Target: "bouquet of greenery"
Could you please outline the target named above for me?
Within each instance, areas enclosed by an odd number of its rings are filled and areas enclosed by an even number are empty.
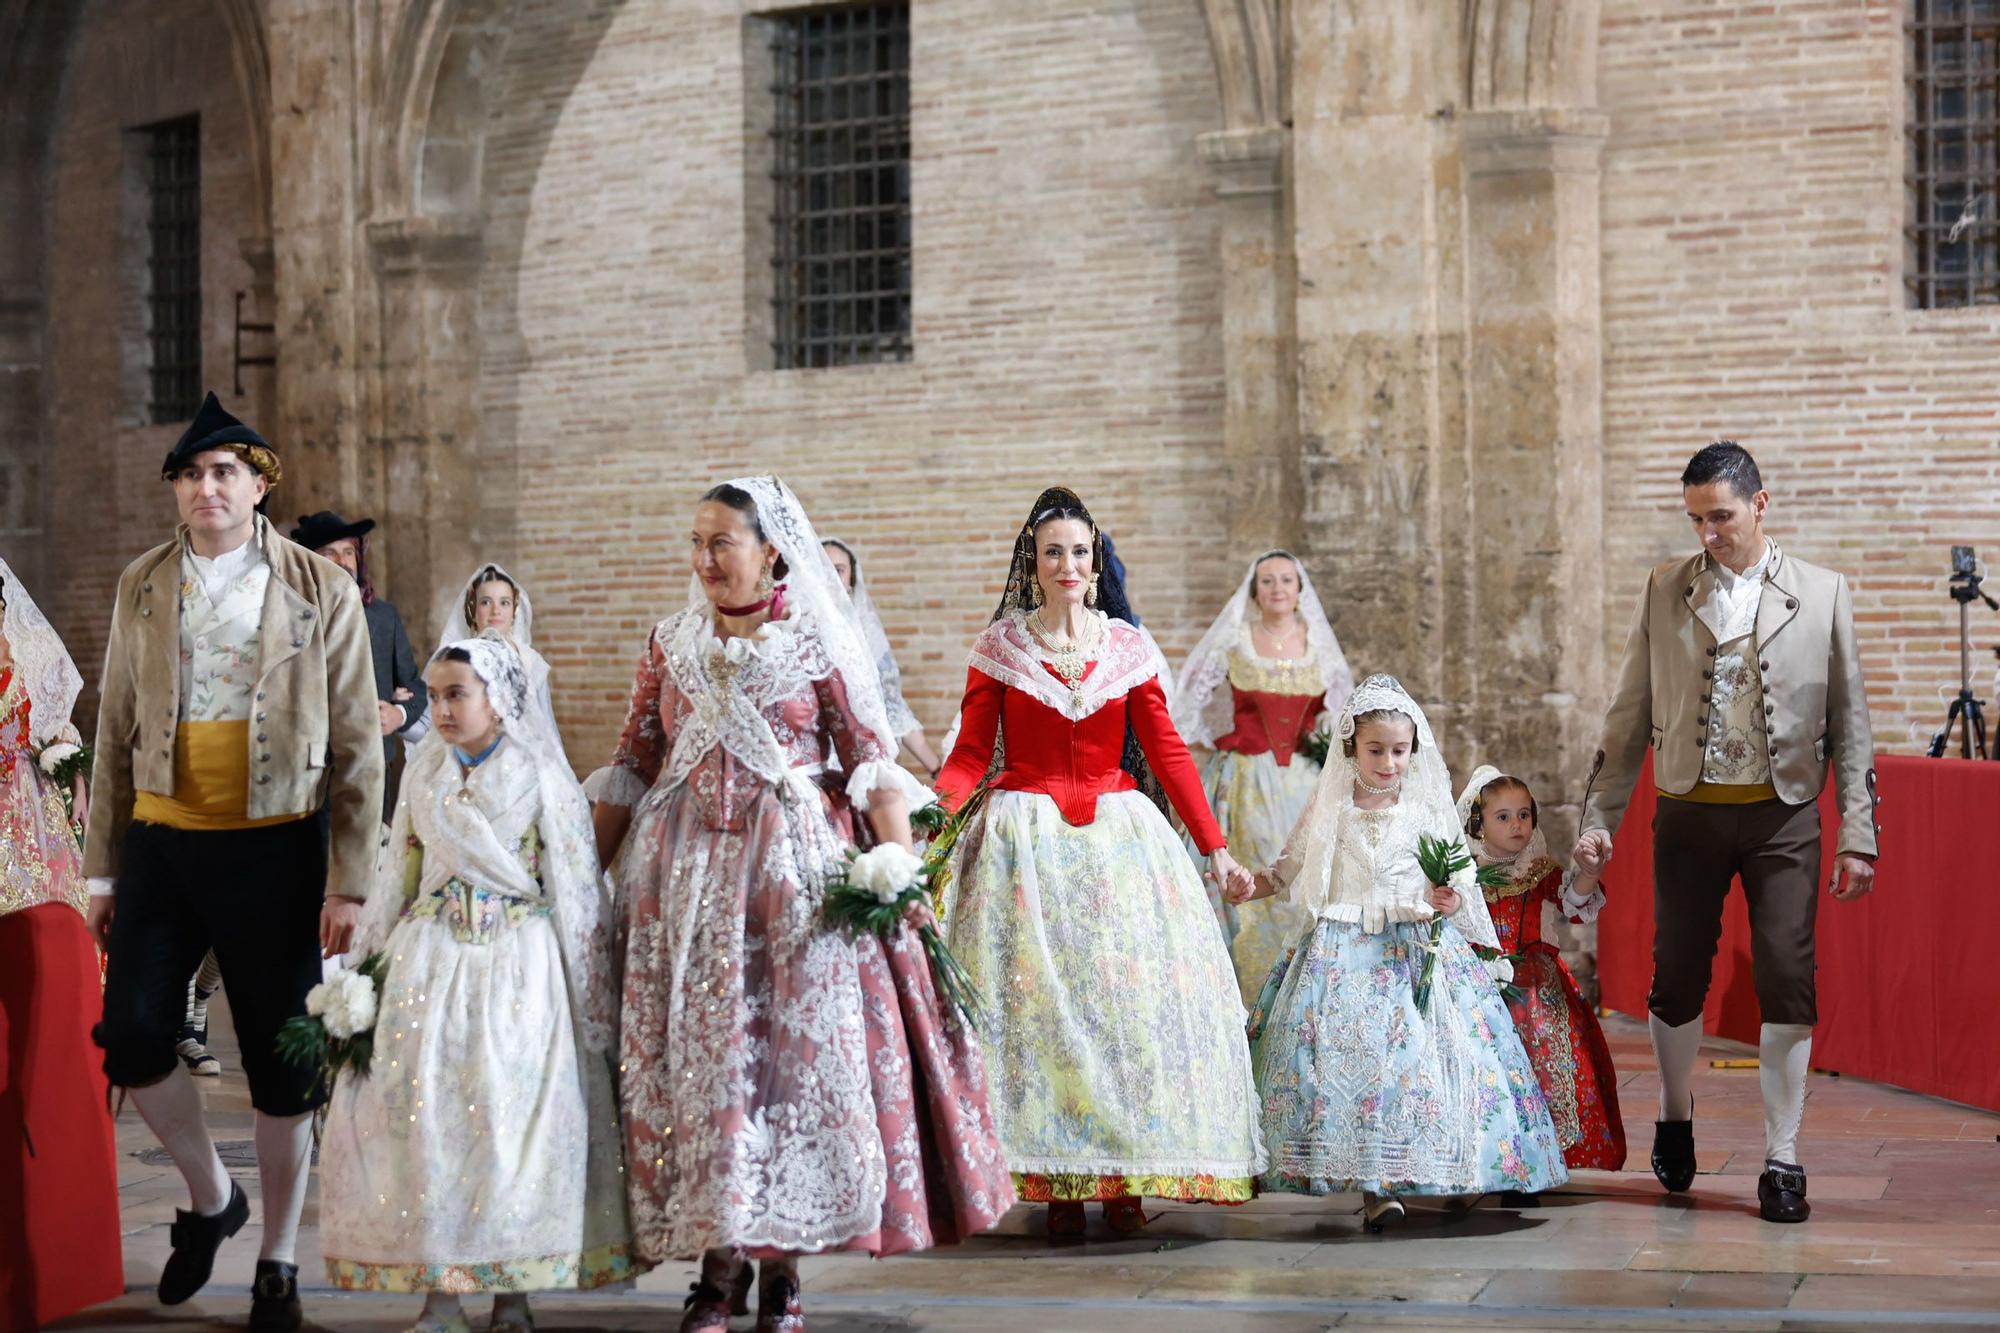
[[[1296,753],[1324,767],[1330,752],[1331,744],[1331,736],[1326,732],[1315,730],[1304,738],[1297,747]]]
[[[1473,859],[1461,840],[1440,838],[1427,834],[1419,836],[1418,861],[1431,885],[1448,886],[1452,876],[1473,865]],[[1445,917],[1438,914],[1431,920],[1422,969],[1412,989],[1419,1013],[1427,1015]],[[1474,879],[1479,890],[1503,883],[1512,868],[1501,865],[1481,867]],[[1484,958],[1490,952],[1473,947]]]
[[[338,1075],[347,1068],[366,1076],[372,1060],[374,1031],[378,1013],[378,1001],[386,968],[386,955],[377,951],[351,971],[342,971],[312,988],[306,996],[307,1015],[289,1018],[278,1032],[275,1045],[281,1058],[292,1064],[318,1068],[325,1095],[330,1099]]]
[[[967,822],[983,800],[985,788],[981,788],[953,816],[934,803],[912,816],[912,829],[932,835],[922,857],[895,843],[885,843],[862,853],[851,853],[845,870],[826,888],[824,914],[833,926],[887,936],[918,903],[934,911],[948,881],[950,853]],[[947,947],[934,918],[917,925],[917,934],[927,957],[939,995],[968,1028],[978,1031],[987,1019],[983,1000],[969,974]]]

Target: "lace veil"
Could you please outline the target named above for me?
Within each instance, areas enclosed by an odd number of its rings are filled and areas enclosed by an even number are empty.
[[[438,646],[438,650],[479,637],[481,632],[472,622],[472,605],[479,585],[496,577],[506,580],[514,587],[516,594],[515,620],[507,635],[520,648],[533,648],[532,631],[533,611],[530,597],[524,583],[495,562],[483,562],[473,574],[440,608],[439,622],[442,627]]]
[[[1459,827],[1466,830],[1467,845],[1481,866],[1495,864],[1504,860],[1520,867],[1528,867],[1539,861],[1550,859],[1546,839],[1538,821],[1531,838],[1521,851],[1509,859],[1488,853],[1481,838],[1471,833],[1468,827],[1473,808],[1488,785],[1509,775],[1491,765],[1482,765],[1473,772],[1459,796],[1456,806]]]
[[[12,568],[0,558],[0,578],[4,578],[4,632],[12,652],[14,667],[31,701],[31,742],[36,751],[55,741],[78,742],[70,714],[83,685],[82,678],[58,636]]]
[[[870,595],[862,565],[852,545],[840,538],[824,537],[823,542],[837,546],[846,554],[853,572],[853,586],[849,595],[853,611],[861,629],[869,652],[873,655],[893,735],[884,738],[886,743],[897,741],[920,725],[903,696],[899,669],[884,627]]]
[[[1334,899],[1334,856],[1346,817],[1352,811],[1356,764],[1345,752],[1344,743],[1355,736],[1358,716],[1379,711],[1399,712],[1413,721],[1418,745],[1401,787],[1400,803],[1441,836],[1459,827],[1448,770],[1423,710],[1392,675],[1378,674],[1368,677],[1347,699],[1335,729],[1335,737],[1313,795],[1279,858],[1280,878],[1288,882],[1291,900],[1316,913]]]
[[[893,751],[901,732],[892,726],[876,655],[855,600],[851,600],[807,514],[791,488],[774,474],[732,479],[731,485],[749,494],[757,507],[757,524],[787,566],[783,584],[787,605],[814,618],[826,653],[845,683],[849,705],[859,721]],[[690,576],[689,606],[705,616],[712,610],[698,578]]]
[[[1216,738],[1230,728],[1232,714],[1228,693],[1222,688],[1227,680],[1231,651],[1248,641],[1251,623],[1258,614],[1254,593],[1257,571],[1264,562],[1276,558],[1289,559],[1298,573],[1300,589],[1296,613],[1306,629],[1308,644],[1323,683],[1325,708],[1330,716],[1338,713],[1354,686],[1353,677],[1311,579],[1301,561],[1287,551],[1275,549],[1254,558],[1237,589],[1193,650],[1182,670],[1173,702],[1174,722],[1188,744],[1212,747]]]
[[[529,753],[536,774],[541,810],[537,823],[543,842],[537,874],[551,909],[564,962],[572,1012],[585,1045],[593,1051],[610,1051],[615,1026],[609,946],[610,904],[597,859],[589,808],[556,734],[535,701],[534,683],[517,646],[492,629],[478,637],[442,644],[427,667],[451,647],[465,650],[499,717],[506,742]],[[419,798],[435,768],[454,762],[450,745],[433,729],[413,748],[392,829],[354,947],[357,957],[383,946],[403,911],[401,858],[407,855],[410,829],[409,801]]]

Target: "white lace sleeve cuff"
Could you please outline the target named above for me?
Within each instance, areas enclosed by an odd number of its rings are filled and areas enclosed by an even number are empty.
[[[111,878],[90,877],[86,882],[89,896],[94,898],[115,896],[115,880]]]
[[[595,770],[582,784],[585,796],[594,803],[625,807],[635,806],[646,793],[647,785],[638,774],[623,766],[613,765]]]
[[[857,809],[866,809],[873,793],[878,790],[896,790],[903,794],[912,812],[932,803],[936,798],[933,792],[893,760],[873,760],[859,764],[847,783],[847,797]]]
[[[1560,906],[1565,918],[1586,925],[1596,920],[1606,903],[1606,897],[1601,884],[1595,887],[1591,893],[1581,898],[1573,897],[1574,882],[1567,882],[1564,886]]]

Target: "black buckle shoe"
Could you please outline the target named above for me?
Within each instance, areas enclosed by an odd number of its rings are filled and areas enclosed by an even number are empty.
[[[1759,1212],[1764,1221],[1780,1223],[1806,1222],[1810,1215],[1810,1206],[1806,1198],[1807,1180],[1805,1172],[1797,1165],[1768,1161],[1758,1183]]]
[[[240,1186],[232,1182],[230,1199],[222,1212],[212,1217],[178,1209],[169,1233],[173,1251],[163,1267],[157,1291],[158,1299],[168,1306],[185,1302],[198,1292],[210,1278],[215,1255],[221,1243],[242,1228],[250,1215],[247,1197]]]
[[[255,1333],[290,1333],[302,1326],[302,1308],[297,1288],[298,1265],[279,1261],[258,1260],[252,1290],[254,1298],[248,1327]]]
[[[1691,1187],[1697,1170],[1691,1115],[1686,1121],[1655,1121],[1655,1137],[1650,1159],[1653,1172],[1664,1188],[1671,1193],[1684,1193]]]

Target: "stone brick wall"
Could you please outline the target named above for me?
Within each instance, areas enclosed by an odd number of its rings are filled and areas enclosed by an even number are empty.
[[[145,299],[148,249],[144,150],[129,132],[158,120],[200,114],[204,377],[231,410],[256,419],[259,371],[246,371],[245,397],[230,396],[235,291],[253,286],[238,241],[258,230],[243,108],[227,43],[218,39],[209,7],[195,0],[102,0],[79,30],[65,66],[43,203],[48,218],[45,447],[48,455],[43,585],[32,589],[86,676],[88,692],[77,716],[88,734],[117,574],[129,560],[168,535],[177,518],[171,493],[159,479],[159,462],[186,424],[149,425]]]
[[[795,485],[820,529],[855,544],[902,662],[913,708],[937,738],[957,705],[966,647],[995,604],[1014,533],[1040,487],[1072,484],[1119,540],[1139,610],[1177,663],[1241,574],[1226,557],[1216,208],[1193,141],[1219,123],[1214,68],[1199,8],[1182,0],[1077,5],[1060,0],[926,0],[913,14],[915,358],[907,364],[799,372],[754,371],[746,337],[744,13],[734,0],[625,8],[600,36],[579,37],[568,0],[526,3],[507,52],[485,157],[487,256],[481,303],[484,497],[467,504],[500,556],[516,560],[533,593],[565,736],[580,767],[607,757],[646,629],[686,596],[685,532],[693,502],[706,486],[747,470],[777,470]]]
[[[1950,544],[1971,543],[2000,568],[2000,397],[1994,389],[2000,310],[1914,311],[1904,293],[1903,5],[1884,0],[1787,0],[1751,6],[1703,0],[1604,0],[1600,89],[1613,126],[1604,161],[1603,214],[1608,652],[1620,651],[1637,585],[1647,565],[1693,550],[1675,480],[1692,450],[1718,435],[1732,436],[1756,454],[1774,498],[1769,528],[1791,552],[1850,573],[1879,749],[1918,751],[1939,724],[1958,677],[1956,606],[1944,596]],[[2000,643],[2000,617],[1975,607],[1975,645]],[[1982,648],[1977,687],[1990,699],[1994,662]]]

